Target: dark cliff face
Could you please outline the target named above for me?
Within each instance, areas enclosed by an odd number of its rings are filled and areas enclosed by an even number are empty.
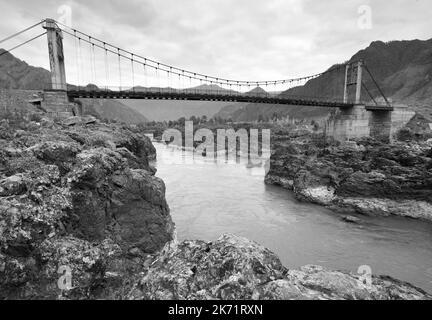
[[[149,163],[155,156],[155,149],[147,137],[122,126],[92,125],[84,127],[63,127],[49,123],[41,127],[31,123],[26,130],[14,130],[3,120],[0,143],[0,293],[1,298],[54,298],[61,294],[56,284],[59,276],[57,271],[60,266],[71,268],[74,277],[73,284],[76,288],[70,293],[72,297],[80,298],[91,297],[99,282],[99,278],[107,273],[116,275],[113,280],[127,279],[126,272],[160,249],[173,238],[174,227],[165,198],[165,186],[162,180],[154,176],[155,170]]]

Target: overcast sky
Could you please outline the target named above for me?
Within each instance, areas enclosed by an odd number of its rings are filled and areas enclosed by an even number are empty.
[[[226,78],[262,80],[288,78],[321,72],[333,64],[347,60],[357,51],[367,46],[374,40],[425,39],[432,38],[432,0],[235,0],[85,0],[64,1],[42,0],[0,0],[1,19],[0,24],[0,39],[46,17],[69,21],[69,17],[62,10],[65,4],[71,8],[71,23],[73,27],[134,52],[170,64],[195,71]],[[30,64],[48,68],[46,40],[41,38],[33,45],[17,50],[13,53]],[[0,44],[7,50],[16,43],[11,42]],[[73,69],[71,60],[67,56],[69,69]]]

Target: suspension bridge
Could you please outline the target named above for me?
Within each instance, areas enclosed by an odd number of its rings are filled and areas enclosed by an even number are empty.
[[[334,67],[324,72],[303,77],[274,80],[239,80],[223,78],[191,71],[154,60],[137,53],[124,49],[51,19],[44,19],[38,23],[28,27],[2,40],[1,43],[26,33],[35,28],[42,26],[45,31],[37,36],[27,40],[9,50],[14,50],[47,34],[51,77],[51,82],[45,90],[52,92],[66,93],[69,100],[82,98],[103,99],[158,99],[204,101],[221,101],[323,107],[348,108],[364,103],[369,110],[392,110],[392,106],[375,80],[364,61],[351,62]],[[317,92],[300,95],[292,93],[289,89],[293,89],[303,86],[312,80],[325,75],[338,76],[345,74],[343,96],[335,96],[334,92]],[[68,77],[66,77],[64,42],[67,37],[69,48],[68,52],[74,52],[74,70],[68,70]],[[362,76],[366,71],[375,86],[374,90],[380,93],[385,103],[378,103],[366,86]],[[368,92],[370,104],[366,105],[361,96],[362,92]],[[74,82],[68,84],[69,74],[73,74]],[[355,87],[355,95],[349,95],[350,87]]]
[[[325,130],[326,134],[340,140],[369,136],[387,140],[400,128],[404,126],[415,114],[406,107],[390,103],[378,82],[374,77],[366,61],[351,61],[333,67],[321,73],[300,77],[275,80],[242,80],[225,78],[192,71],[164,63],[137,53],[119,47],[84,32],[51,19],[45,19],[4,39],[0,40],[0,44],[22,36],[41,27],[43,32],[25,40],[0,54],[0,56],[46,36],[48,41],[48,53],[50,65],[50,80],[43,92],[43,96],[40,100],[41,106],[48,113],[66,116],[81,112],[76,109],[81,99],[141,99],[244,102],[258,104],[274,104],[300,107],[330,107],[336,110],[328,120]]]

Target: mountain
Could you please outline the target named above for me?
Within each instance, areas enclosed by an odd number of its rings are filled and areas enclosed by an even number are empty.
[[[330,108],[305,107],[275,104],[256,104],[238,105],[234,104],[222,108],[219,112],[214,115],[214,118],[231,119],[235,122],[249,122],[261,119],[267,120],[268,119],[272,119],[276,117],[279,119],[285,118],[308,119],[318,119],[326,117],[332,109]]]
[[[131,100],[133,99],[121,101],[124,104],[143,115],[150,120],[159,121],[177,120],[182,117],[189,118],[192,116],[201,117],[204,115],[208,118],[210,118],[224,107],[233,103],[227,102],[209,101],[195,101],[173,100]]]
[[[206,92],[235,92],[235,90],[230,90],[219,86],[214,84],[204,84],[194,87],[193,87],[190,89]],[[187,88],[186,90],[188,90]]]
[[[257,87],[247,92],[249,94],[264,95],[268,94],[267,93],[265,90],[260,87]]]
[[[0,49],[0,89],[15,89],[42,90],[49,87],[51,80],[51,76],[49,71],[42,68],[33,67],[3,49]],[[101,119],[116,120],[121,122],[134,123],[146,122],[149,120],[140,113],[135,111],[119,101],[114,100],[82,99],[79,101],[82,103],[84,112],[96,116]],[[90,84],[86,87],[93,90],[98,87],[94,85]],[[73,84],[68,87],[74,88]]]
[[[51,80],[50,72],[42,68],[37,68],[29,65],[25,62],[15,57],[10,53],[3,49],[0,49],[0,88],[9,89],[24,89],[39,90],[47,88]]]
[[[116,120],[116,121],[134,124],[149,122],[149,121],[145,116],[131,108],[120,102],[116,100],[110,99],[79,99],[82,106],[85,114],[90,114],[102,119],[112,120]]]
[[[381,41],[372,42],[367,48],[358,52],[347,61],[354,62],[363,59],[367,66],[385,94],[392,102],[406,104],[416,111],[428,117],[432,117],[432,39],[424,41],[420,40],[404,41],[393,41],[385,43]],[[275,105],[258,105],[250,104],[243,107],[228,106],[215,115],[227,118],[231,118],[235,121],[257,120],[259,116],[271,118],[275,113],[282,117],[290,116],[296,118],[316,118],[325,117],[331,109],[327,108],[302,107]],[[307,82],[304,86],[295,87],[284,92],[280,95],[313,96],[325,97],[330,99],[343,97],[344,77],[345,70],[342,66],[338,71],[327,73]],[[380,94],[369,75],[365,71],[363,80],[366,86],[375,98],[380,98]],[[367,92],[363,89],[362,98],[368,98]],[[337,64],[328,69],[338,68]]]
[[[406,41],[393,41],[385,43],[381,41],[372,42],[367,48],[358,52],[347,61],[352,62],[363,59],[368,68],[386,96],[391,99],[394,103],[402,103],[408,105],[417,111],[431,115],[432,95],[432,39],[425,41],[418,40]],[[283,93],[285,95],[323,95],[333,98],[338,98],[343,97],[344,67],[337,72],[328,73],[308,82],[305,86],[294,88]],[[367,72],[364,72],[364,83],[371,93],[376,98],[380,98],[380,94]],[[363,89],[362,94],[363,98],[368,98],[367,93]]]

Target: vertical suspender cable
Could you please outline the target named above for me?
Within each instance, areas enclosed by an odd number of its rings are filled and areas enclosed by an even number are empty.
[[[92,49],[93,63],[93,67],[95,83],[96,84],[97,79],[96,66],[96,62],[95,47],[93,43],[92,45]]]
[[[89,42],[88,40],[89,46],[89,57],[90,69],[89,67],[90,73],[90,80],[94,85],[94,77],[93,62],[92,49],[91,38],[89,35]]]
[[[83,66],[83,62],[81,46],[81,38],[78,37],[78,47],[80,62],[80,69],[83,68],[83,70],[80,70],[80,71],[82,78],[82,85],[85,86],[85,75]],[[81,87],[81,84],[80,85]]]
[[[106,84],[106,89],[108,89],[109,85],[109,71],[108,58],[108,54],[105,43],[104,42],[105,56],[104,58],[105,62],[105,68]]]
[[[132,78],[132,86],[134,92],[135,90],[135,85],[134,70],[134,56],[132,53],[131,58],[132,56],[131,60],[131,64]]]
[[[80,66],[79,59],[79,55],[77,41],[76,30],[74,30],[74,42],[75,52],[76,64],[77,80],[77,84],[79,88],[81,82],[80,79],[80,69],[79,71]]]
[[[144,83],[146,90],[148,87],[147,72],[146,64],[146,60],[145,58],[143,66],[144,70]]]
[[[121,66],[121,62],[120,49],[118,49],[118,61],[119,77],[119,88],[120,90],[118,91],[122,91],[122,81]]]

